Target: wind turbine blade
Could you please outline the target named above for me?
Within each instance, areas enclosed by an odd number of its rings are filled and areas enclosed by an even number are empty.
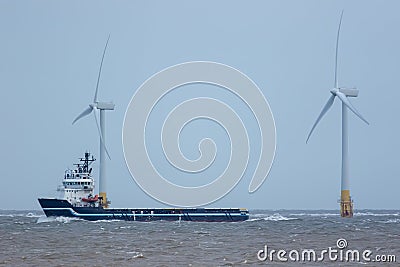
[[[109,159],[111,160],[111,158],[107,149],[105,145],[103,137],[101,131],[99,123],[97,118],[98,114],[98,110],[95,106],[93,109],[94,109],[94,114],[93,112],[95,119],[96,123],[100,138],[101,144],[104,148]]]
[[[330,108],[332,105],[334,101],[335,95],[332,94],[323,108],[321,112],[313,126],[307,138],[306,143],[308,143],[308,141],[312,133],[317,125],[321,119]]]
[[[344,10],[342,10],[340,20],[337,34],[336,47],[335,64],[335,81],[334,88],[338,88],[338,84],[337,71],[338,63],[337,65],[338,59],[338,55],[339,41],[340,31],[342,20]]]
[[[93,109],[92,105],[91,107],[90,105],[88,108],[84,110],[81,114],[76,117],[72,123],[73,124],[80,119],[85,116],[91,113]]]
[[[341,92],[337,92],[336,94],[345,105],[356,115],[367,124],[369,125],[369,122],[364,118],[363,117],[355,108],[350,102],[346,96]]]
[[[97,103],[97,98],[99,82],[101,74],[102,68],[102,66],[104,58],[107,48],[110,37],[110,35],[109,35],[104,49],[102,57],[100,66],[98,76],[96,87],[96,89],[94,97],[94,103]]]

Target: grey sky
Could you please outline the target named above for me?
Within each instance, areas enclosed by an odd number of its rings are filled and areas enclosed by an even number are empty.
[[[372,125],[368,126],[351,113],[350,118],[350,185],[356,208],[375,208],[398,209],[400,201],[399,139],[400,129],[397,117],[400,113],[399,99],[400,29],[400,3],[395,1],[199,1],[195,3],[185,1],[0,1],[0,78],[1,166],[0,209],[39,209],[36,197],[54,195],[66,167],[71,167],[86,149],[98,156],[98,136],[93,118],[87,116],[72,127],[71,122],[92,101],[103,47],[109,32],[111,37],[104,64],[98,100],[116,103],[115,111],[107,113],[107,144],[112,160],[107,162],[108,194],[113,207],[161,207],[165,206],[142,192],[130,176],[123,157],[121,135],[125,110],[135,90],[153,74],[171,65],[194,60],[214,61],[229,65],[245,73],[261,88],[271,107],[277,128],[277,148],[275,160],[269,176],[260,189],[253,194],[247,194],[251,176],[245,176],[233,191],[211,206],[274,209],[337,209],[340,192],[340,106],[337,102],[318,126],[307,146],[305,140],[309,130],[328,98],[334,82],[334,50],[337,26],[341,10],[345,9],[341,33],[339,57],[339,86],[356,86],[360,91],[359,97],[351,101]],[[188,157],[196,157],[196,140],[210,136],[215,138],[219,150],[228,147],[224,131],[214,124],[198,120],[183,132],[182,147]],[[193,87],[165,97],[162,105],[167,109],[191,96],[211,96],[232,103],[246,119],[249,111],[231,96],[213,86]],[[225,167],[226,157],[221,156],[211,171],[218,172]],[[245,119],[252,139],[257,139],[253,121]],[[154,158],[162,167],[165,163],[154,144]],[[161,117],[155,114],[151,125],[156,131]],[[177,182],[186,183],[185,177],[176,174]],[[258,141],[252,141],[255,148]]]

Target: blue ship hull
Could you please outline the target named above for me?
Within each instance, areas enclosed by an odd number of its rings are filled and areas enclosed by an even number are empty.
[[[74,217],[92,221],[99,220],[115,220],[138,221],[154,221],[158,220],[173,221],[187,221],[210,222],[226,222],[245,221],[250,217],[247,209],[231,208],[226,209],[214,208],[166,208],[144,209],[106,209],[102,207],[76,207],[72,205],[66,200],[60,199],[40,198],[38,200],[44,212],[48,217],[53,216]]]

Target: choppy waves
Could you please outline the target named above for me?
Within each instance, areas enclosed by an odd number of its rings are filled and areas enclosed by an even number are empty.
[[[250,215],[250,217],[247,221],[251,222],[254,221],[276,221],[274,222],[280,221],[284,221],[299,220],[299,218],[291,217],[286,217],[278,213],[276,213],[271,215],[263,214],[258,214]]]
[[[395,216],[400,216],[400,213],[399,212],[393,213],[383,213],[367,212],[356,212],[355,211],[354,216],[373,216],[378,217]]]
[[[332,216],[336,217],[341,215],[338,213],[292,213],[289,215],[294,216],[302,216],[319,217],[328,217]]]
[[[43,216],[43,213],[39,211],[28,212],[24,212],[8,211],[1,211],[0,216],[1,217],[8,217],[12,218],[17,217],[36,218]]]
[[[65,217],[59,216],[61,217],[47,217],[44,215],[38,217],[37,223],[49,223],[53,222],[64,223],[69,223],[72,221],[83,221],[83,219],[77,218]]]
[[[59,217],[45,217],[43,213],[38,211],[0,211],[0,249],[3,253],[0,259],[0,265],[13,266],[59,266],[63,265],[80,266],[182,266],[222,266],[241,265],[251,266],[258,265],[257,252],[266,245],[272,249],[311,248],[323,248],[335,246],[335,242],[345,234],[350,248],[371,249],[375,254],[384,253],[400,255],[397,243],[400,236],[400,211],[380,210],[357,210],[353,219],[342,219],[336,210],[316,210],[312,211],[298,210],[250,210],[250,219],[245,222],[232,223],[170,222],[163,221],[145,222],[129,222],[117,220],[107,220],[92,222],[73,218]],[[310,266],[322,266],[317,263]]]

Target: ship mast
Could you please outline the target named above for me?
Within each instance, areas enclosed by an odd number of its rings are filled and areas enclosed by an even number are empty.
[[[80,162],[83,162],[83,166],[82,164],[73,164],[76,165],[78,168],[82,166],[82,171],[84,172],[91,173],[91,171],[92,169],[89,170],[89,165],[96,160],[93,156],[93,154],[91,158],[90,159],[90,154],[89,152],[85,152],[85,156],[84,158],[80,158]]]

